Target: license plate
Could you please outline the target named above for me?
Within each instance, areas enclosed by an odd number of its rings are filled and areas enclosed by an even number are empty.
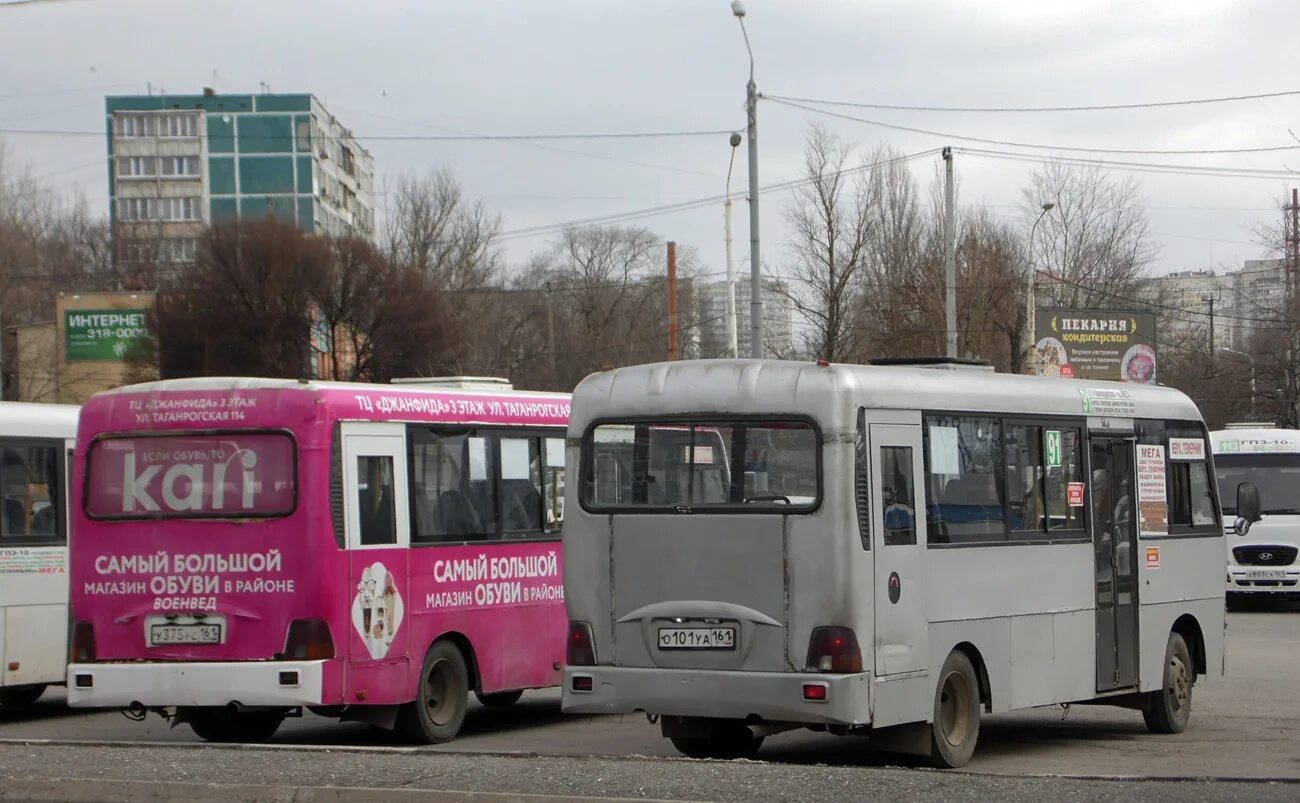
[[[712,649],[729,650],[735,648],[735,629],[730,627],[693,627],[691,628],[659,628],[658,633],[658,645],[660,650],[703,649]]]
[[[215,644],[221,642],[222,629],[220,624],[176,625],[167,624],[165,625],[152,625],[150,631],[150,641],[152,646],[183,644]]]
[[[1286,579],[1286,574],[1285,570],[1275,569],[1257,569],[1253,570],[1247,570],[1244,574],[1247,579]]]

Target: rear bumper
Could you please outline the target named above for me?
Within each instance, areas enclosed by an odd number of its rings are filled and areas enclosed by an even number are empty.
[[[224,706],[233,703],[249,706],[286,706],[319,705],[323,698],[324,660],[290,662],[134,663],[104,663],[72,664],[68,666],[67,681],[68,705],[75,707],[128,707],[138,703],[147,707],[190,706]]]
[[[1227,568],[1228,580],[1226,589],[1229,594],[1275,594],[1300,595],[1300,565],[1292,565],[1280,567],[1244,566],[1229,564]],[[1266,572],[1270,572],[1277,576],[1261,576]]]
[[[870,723],[869,693],[871,674],[844,675],[596,666],[592,667],[565,667],[561,709],[570,713],[602,714],[643,712],[663,715],[739,719],[757,716],[765,721],[816,724],[865,725]],[[826,686],[826,701],[805,701],[802,696],[805,683],[816,683]],[[573,691],[573,677],[591,677],[591,692]]]

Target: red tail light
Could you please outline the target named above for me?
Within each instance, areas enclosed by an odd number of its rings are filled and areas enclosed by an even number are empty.
[[[857,673],[863,670],[862,656],[856,636],[852,630],[844,627],[819,627],[814,629],[810,641],[805,668],[809,671],[831,673]]]
[[[281,660],[315,660],[330,659],[334,657],[335,650],[328,624],[320,619],[297,619],[290,622],[284,650],[281,656]]]
[[[588,623],[579,621],[570,621],[566,647],[566,663],[570,666],[594,666],[596,662],[592,630]]]
[[[71,652],[71,661],[77,663],[95,662],[97,652],[93,624],[87,621],[75,621],[72,629]]]

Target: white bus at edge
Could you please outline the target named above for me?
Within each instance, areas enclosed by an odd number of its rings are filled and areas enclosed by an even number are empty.
[[[67,658],[67,542],[70,452],[74,447],[79,410],[78,406],[0,402],[0,671],[0,704],[11,706],[31,705],[48,685],[63,684]]]
[[[1300,493],[1300,430],[1236,427],[1210,433],[1225,521],[1234,517],[1238,484],[1251,481],[1260,491],[1262,518],[1243,537],[1227,534],[1227,591],[1229,600],[1251,596],[1284,596],[1300,598]]]

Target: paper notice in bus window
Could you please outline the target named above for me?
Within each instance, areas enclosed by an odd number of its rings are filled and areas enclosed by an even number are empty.
[[[485,438],[468,438],[469,464],[470,481],[479,481],[488,479],[487,464],[487,442]]]
[[[545,440],[546,456],[546,464],[548,468],[565,468],[565,441],[561,438],[549,438]]]
[[[500,442],[502,479],[511,480],[526,480],[530,478],[529,440],[524,439],[502,438]]]
[[[1156,569],[1160,568],[1160,552],[1159,547],[1147,547],[1145,551],[1146,557],[1146,567],[1149,569]]]
[[[1083,482],[1070,482],[1067,486],[1067,502],[1069,507],[1083,507],[1085,498],[1085,486]]]
[[[1160,445],[1137,444],[1137,462],[1139,531],[1142,536],[1157,535],[1167,535],[1169,531],[1164,447]]]
[[[1206,455],[1205,442],[1202,438],[1171,438],[1169,440],[1169,455],[1171,460],[1204,460]]]
[[[714,462],[713,457],[714,451],[712,446],[697,446],[693,447],[684,447],[684,451],[683,460],[689,460],[697,465],[704,464],[711,464]]]
[[[958,431],[957,427],[931,426],[929,430],[930,458],[930,470],[932,474],[951,475],[961,474],[960,459],[958,445]]]

